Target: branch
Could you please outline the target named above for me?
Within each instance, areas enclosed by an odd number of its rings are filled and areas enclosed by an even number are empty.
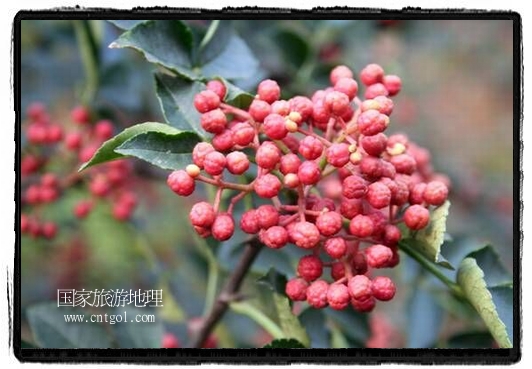
[[[261,249],[262,245],[257,238],[253,238],[248,243],[238,264],[230,276],[226,284],[218,296],[209,314],[204,320],[198,331],[192,341],[192,347],[197,348],[201,348],[204,342],[212,332],[227,310],[230,303],[238,292],[243,280]]]

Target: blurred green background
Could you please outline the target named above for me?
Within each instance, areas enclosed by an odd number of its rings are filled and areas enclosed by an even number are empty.
[[[234,21],[235,27],[261,62],[263,73],[260,77],[278,79],[284,94],[309,93],[326,85],[330,69],[337,64],[346,64],[357,72],[371,62],[381,64],[387,73],[400,75],[404,88],[396,99],[389,132],[405,132],[418,143],[431,151],[434,165],[438,171],[449,175],[452,181],[451,210],[447,231],[458,241],[491,243],[498,249],[506,266],[513,268],[513,91],[513,25],[511,21],[493,20],[412,20],[390,21],[364,20],[308,20]],[[55,299],[57,288],[144,288],[149,289],[156,285],[172,292],[175,305],[164,310],[165,329],[182,338],[186,336],[186,319],[202,314],[208,271],[205,244],[198,240],[188,223],[186,210],[197,198],[180,199],[168,190],[163,180],[147,179],[132,225],[112,221],[109,209],[102,207],[83,222],[74,221],[70,210],[81,194],[74,191],[63,200],[45,210],[62,225],[60,235],[52,242],[22,238],[22,309],[36,302]],[[55,118],[67,117],[69,109],[75,105],[84,80],[84,73],[72,21],[23,20],[21,37],[21,90],[22,112],[33,101],[45,102]],[[119,128],[140,122],[163,120],[154,92],[150,71],[154,68],[133,51],[106,48],[120,33],[119,29],[106,21],[93,21],[100,43],[104,78],[93,104],[98,110],[112,117]],[[231,313],[217,332],[221,347],[256,347],[268,339],[266,334],[247,318]],[[379,309],[390,315],[397,334],[395,346],[405,345],[408,317],[405,313],[406,294],[399,293],[398,298]],[[266,254],[262,255],[254,271],[258,277],[271,264],[290,275],[294,273],[294,262]],[[441,333],[457,331],[464,322],[451,316]],[[235,255],[221,253],[222,273],[234,263]],[[405,263],[400,271],[408,278],[410,264]],[[23,337],[31,341],[27,326],[23,323]],[[261,295],[249,282],[250,292]],[[242,326],[255,328],[242,333]],[[247,87],[253,91],[252,80]]]

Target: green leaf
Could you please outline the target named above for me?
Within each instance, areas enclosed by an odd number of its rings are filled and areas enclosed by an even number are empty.
[[[332,328],[330,331],[328,328],[325,315],[323,310],[311,308],[307,308],[299,315],[299,319],[301,323],[305,328],[309,336],[311,345],[309,346],[312,348],[330,348],[329,343],[331,339]]]
[[[197,79],[198,75],[193,69],[192,60],[193,38],[192,33],[186,24],[178,20],[151,20],[138,24],[125,32],[108,47],[114,48],[132,48],[142,53],[149,62],[159,64],[189,79]]]
[[[418,285],[413,288],[413,292],[408,302],[407,315],[408,325],[408,338],[407,347],[412,348],[428,348],[433,347],[437,340],[443,319],[443,311],[441,307],[430,292]]]
[[[358,312],[353,309],[336,310],[330,309],[325,309],[325,314],[336,323],[346,337],[358,343],[360,347],[365,347],[365,344],[370,336],[370,329],[368,319],[368,314]]]
[[[429,260],[439,265],[450,269],[454,269],[452,265],[441,255],[441,247],[445,239],[446,225],[446,220],[449,212],[450,202],[446,201],[444,204],[436,208],[432,211],[429,225],[423,229],[415,233],[414,237],[406,238],[401,241],[407,243],[415,250],[419,252]]]
[[[184,169],[188,164],[192,163],[192,158],[191,153],[194,147],[201,140],[194,132],[181,132],[173,134],[169,134],[160,132],[147,132],[134,136],[115,149],[115,152],[127,156],[132,156],[150,163],[163,169],[172,170]]]
[[[484,321],[489,330],[501,348],[510,348],[513,346],[511,337],[507,328],[511,328],[511,323],[507,326],[501,318],[501,313],[507,317],[511,315],[513,291],[513,287],[501,287],[496,289],[497,297],[497,304],[486,284],[484,271],[480,268],[475,258],[471,257],[467,257],[461,262],[457,276],[457,281],[466,296]]]
[[[488,287],[512,283],[512,277],[503,266],[499,256],[491,245],[487,245],[469,254],[468,256],[476,259],[478,265],[485,273],[485,281]]]
[[[222,53],[223,50],[227,45],[230,39],[233,34],[231,21],[213,20],[209,26],[199,46],[199,64],[202,65],[207,63],[215,58]]]
[[[221,81],[225,84],[227,91],[224,100],[228,104],[241,109],[247,109],[253,101],[254,96],[244,91],[238,87],[232,84],[223,78],[216,78]]]
[[[458,349],[467,348],[487,348],[485,349],[493,348],[493,336],[488,332],[479,331],[481,332],[468,332],[460,333],[456,334],[449,338],[445,346],[447,348],[454,348]]]
[[[164,331],[163,325],[152,311],[144,309],[129,307],[116,309],[115,314],[125,316],[126,321],[112,325],[119,348],[160,348]],[[136,322],[135,320],[139,315],[147,319],[151,319],[150,316],[154,317],[152,322]]]
[[[271,267],[266,274],[258,279],[256,283],[262,284],[266,286],[271,290],[276,293],[280,295],[285,295],[285,288],[287,281],[286,276],[278,272],[275,268]]]
[[[310,55],[310,46],[306,40],[298,33],[292,30],[283,29],[276,32],[273,37],[276,45],[278,46],[283,55],[283,59],[292,64],[294,68],[299,69],[303,65]]]
[[[305,348],[305,347],[302,343],[295,339],[277,339],[262,347],[265,348]]]
[[[180,133],[180,131],[166,124],[153,122],[146,122],[129,127],[114,137],[103,143],[102,145],[88,162],[85,163],[80,167],[79,172],[94,165],[124,157],[124,155],[115,152],[114,150],[124,143],[126,141],[137,135],[148,132],[158,132],[172,134]]]
[[[43,303],[31,306],[27,310],[27,318],[36,343],[39,347],[46,348],[111,348],[111,342],[103,326],[99,323],[85,322],[65,322],[65,315],[71,314],[80,315],[86,315],[86,311],[77,308],[67,307],[58,307],[56,302],[51,303]]]
[[[141,23],[146,22],[146,20],[128,20],[124,19],[122,20],[106,20],[109,22],[119,28],[123,30],[128,30],[136,26]]]
[[[166,121],[173,127],[186,131],[194,131],[203,137],[205,133],[200,124],[200,115],[195,108],[193,102],[195,95],[205,89],[205,85],[201,83],[187,81],[181,78],[173,77],[165,74],[155,73],[156,92]]]
[[[278,318],[282,329],[286,337],[290,338],[294,338],[302,342],[305,347],[309,347],[310,343],[310,340],[306,331],[297,317],[293,314],[289,299],[286,297],[277,293],[274,293],[273,296],[278,315]]]

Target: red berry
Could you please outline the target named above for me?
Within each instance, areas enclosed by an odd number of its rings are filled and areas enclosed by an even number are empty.
[[[386,267],[388,263],[391,259],[393,255],[391,249],[383,245],[377,244],[369,247],[365,249],[366,260],[368,265],[373,268],[381,268]]]
[[[430,181],[427,185],[423,193],[423,197],[426,202],[431,205],[438,206],[442,205],[447,199],[448,195],[448,191],[447,186],[443,183],[439,181]]]
[[[45,141],[48,143],[55,143],[60,141],[63,137],[63,130],[61,126],[56,124],[52,124],[47,128]]]
[[[372,219],[368,216],[359,214],[352,218],[349,225],[349,230],[351,234],[357,237],[362,238],[370,237],[374,232],[374,223]]]
[[[178,348],[180,347],[180,343],[176,336],[170,333],[165,333],[163,337],[162,342],[161,344],[162,348]]]
[[[206,88],[216,93],[221,101],[223,101],[225,97],[226,93],[226,88],[224,84],[220,81],[216,80],[212,80],[207,83]]]
[[[358,89],[358,84],[353,78],[349,78],[343,77],[339,79],[338,79],[334,85],[334,90],[341,92],[348,96],[349,101],[353,100],[356,95],[357,95]]]
[[[392,113],[394,106],[394,104],[392,100],[385,96],[376,96],[374,99],[379,105],[380,106],[376,109],[380,112],[388,116]]]
[[[330,79],[331,85],[335,85],[341,78],[353,78],[353,73],[350,68],[344,65],[339,65],[332,69],[330,73]]]
[[[206,155],[216,150],[214,148],[211,144],[204,142],[199,142],[201,143],[196,144],[194,148],[192,153],[192,157],[193,163],[199,167],[199,168],[203,168]]]
[[[337,91],[332,91],[327,93],[323,101],[324,106],[333,114],[337,116],[341,116],[348,110],[349,106],[350,99],[345,93]]]
[[[347,249],[347,245],[345,240],[343,238],[339,237],[335,237],[333,238],[327,239],[327,240],[324,245],[325,250],[328,255],[335,259],[339,259],[343,257],[346,253]]]
[[[227,160],[223,154],[217,151],[209,152],[205,157],[203,164],[205,172],[213,176],[221,175],[224,169],[225,169]]]
[[[368,269],[368,265],[367,263],[365,254],[362,252],[357,252],[353,257],[352,262],[351,260],[352,271],[354,275],[363,275],[367,273]]]
[[[351,299],[351,303],[354,309],[360,312],[370,312],[374,309],[376,302],[375,303],[375,299],[372,295],[371,297],[364,299]]]
[[[90,114],[86,107],[80,106],[76,106],[78,107],[73,108],[71,112],[71,118],[75,123],[84,124],[88,123],[90,119]]]
[[[82,143],[82,137],[81,133],[77,132],[74,132],[67,134],[64,140],[65,140],[65,146],[70,150],[76,150],[80,148]]]
[[[249,113],[253,119],[257,122],[263,122],[267,116],[271,113],[271,106],[266,102],[261,100],[255,99],[251,104],[248,109]]]
[[[301,116],[301,121],[305,121],[312,115],[313,111],[313,104],[311,100],[306,97],[300,96],[295,96],[289,100],[290,108],[292,112],[298,112]]]
[[[269,170],[274,169],[279,162],[281,158],[281,151],[274,143],[269,141],[264,141],[259,147],[256,152],[255,160],[258,166],[265,169]]]
[[[288,132],[286,127],[286,123],[285,118],[278,114],[269,114],[264,120],[263,128],[265,133],[269,138],[274,140],[278,140],[282,139],[287,136]]]
[[[105,176],[99,175],[92,179],[92,180],[89,187],[92,194],[96,196],[101,197],[105,196],[110,192],[111,188],[111,186],[108,180]]]
[[[59,182],[57,176],[52,173],[44,173],[40,180],[41,184],[42,185],[48,187],[55,187],[57,186]]]
[[[343,263],[341,262],[334,262],[331,266],[331,276],[335,281],[341,279],[345,277],[345,268]]]
[[[226,158],[227,164],[226,163],[228,171],[233,174],[238,175],[242,174],[247,171],[250,165],[249,158],[248,160],[247,155],[239,151],[235,151],[228,154]]]
[[[316,159],[321,156],[323,150],[323,146],[322,142],[318,139],[312,136],[307,136],[302,140],[301,139],[298,151],[304,158],[308,160],[312,160]]]
[[[77,218],[82,219],[84,218],[91,212],[93,205],[92,201],[88,200],[81,200],[75,205],[74,210],[74,214]]]
[[[133,212],[133,208],[123,203],[115,203],[113,207],[113,216],[116,220],[121,221],[125,221],[129,220]]]
[[[275,207],[271,205],[260,205],[256,210],[256,215],[259,227],[263,229],[267,229],[271,227],[276,226],[279,222],[279,213]]]
[[[382,114],[377,110],[368,110],[360,114],[357,121],[358,128],[362,134],[366,136],[370,136],[375,135],[384,131],[387,127],[389,123],[389,119],[386,115]]]
[[[390,161],[395,168],[398,174],[399,173],[411,175],[416,169],[416,162],[414,158],[408,154],[400,154],[391,157]]]
[[[351,199],[358,199],[364,197],[367,192],[368,188],[367,183],[363,178],[358,175],[351,175],[344,179],[342,183],[342,193],[346,198]]]
[[[420,205],[412,205],[405,210],[404,217],[404,221],[407,227],[412,230],[419,230],[427,226],[430,220],[430,215],[429,210],[424,207]]]
[[[320,169],[317,163],[313,161],[304,161],[298,169],[298,175],[300,182],[306,185],[312,185],[317,183],[321,177]]]
[[[322,274],[323,270],[323,264],[320,258],[314,255],[309,255],[302,257],[299,261],[297,269],[298,276],[299,276],[305,280],[310,282],[315,280],[319,278]]]
[[[285,175],[283,181],[284,185],[288,188],[294,189],[298,187],[300,183],[298,175],[293,173],[289,173]]]
[[[112,123],[108,120],[101,120],[96,123],[93,129],[94,131],[95,136],[101,140],[107,140],[113,136],[113,127]]]
[[[373,99],[379,96],[386,96],[390,95],[386,88],[382,83],[376,83],[367,87],[364,95],[366,99]]]
[[[288,240],[288,233],[284,227],[280,226],[272,226],[266,230],[262,231],[261,236],[262,234],[261,240],[266,246],[273,249],[277,249],[281,248],[287,244]]]
[[[225,130],[227,123],[227,119],[225,115],[221,109],[218,108],[207,112],[201,115],[201,119],[200,121],[202,128],[206,131],[210,133],[217,134],[222,132]]]
[[[24,198],[26,202],[30,204],[35,204],[41,201],[41,192],[39,186],[35,185],[31,185],[26,189]]]
[[[384,70],[380,65],[376,64],[369,64],[361,70],[360,75],[360,79],[363,84],[367,86],[373,85],[373,84],[381,82],[384,76]]]
[[[40,187],[40,201],[44,203],[49,203],[55,201],[58,197],[58,191],[56,188],[47,186],[44,186]]]
[[[322,130],[326,130],[328,122],[329,122],[331,115],[329,108],[325,106],[324,100],[320,100],[315,102],[313,108],[312,116],[313,124],[317,127]]]
[[[194,204],[190,211],[189,215],[189,219],[192,225],[200,227],[204,227],[206,228],[211,226],[216,218],[216,214],[212,205],[206,202],[199,202]]]
[[[381,133],[371,136],[365,136],[361,138],[360,142],[362,147],[368,154],[372,156],[379,157],[384,150],[386,149],[388,140],[385,134]]]
[[[359,300],[363,300],[372,297],[372,284],[370,279],[364,275],[356,275],[349,279],[348,284],[349,293],[353,299]]]
[[[283,155],[280,159],[280,168],[281,173],[285,175],[289,173],[297,173],[300,165],[301,165],[301,161],[297,155],[292,153],[290,153]]]
[[[254,190],[259,197],[266,198],[271,198],[277,196],[280,190],[282,185],[279,179],[274,175],[269,173],[257,178],[254,183]]]
[[[423,197],[427,184],[425,183],[417,183],[411,187],[409,195],[409,200],[410,204],[414,205],[415,204],[423,204],[424,202],[424,195]]]
[[[317,217],[316,221],[316,225],[322,235],[327,236],[331,236],[337,233],[341,230],[342,226],[342,216],[338,212],[334,211],[329,211],[321,214]]]
[[[34,172],[39,168],[40,164],[41,164],[39,159],[35,156],[31,155],[27,155],[22,158],[21,163],[21,171],[22,175],[26,175],[30,174]]]
[[[350,301],[350,296],[347,287],[343,284],[331,284],[328,289],[327,295],[327,299],[329,306],[333,309],[338,310],[342,310],[348,306]]]
[[[217,215],[212,225],[211,231],[214,238],[219,241],[224,241],[230,239],[234,232],[234,221],[231,215],[226,213],[222,213]]]
[[[32,102],[28,107],[26,113],[29,119],[33,121],[41,120],[46,114],[46,109],[45,105],[39,102]]]
[[[307,289],[306,293],[307,301],[311,306],[318,309],[323,308],[327,306],[327,294],[329,285],[326,281],[322,280],[317,280],[312,283]]]
[[[363,205],[361,200],[359,199],[351,199],[343,198],[340,204],[340,212],[345,218],[350,219],[351,219],[357,215],[362,213],[363,209]]]
[[[255,131],[253,127],[249,123],[245,122],[240,122],[232,126],[231,129],[233,141],[236,145],[246,146],[253,142],[255,135]]]
[[[26,214],[21,214],[20,223],[20,228],[22,233],[26,233],[29,231],[31,222],[29,218]]]
[[[194,98],[193,103],[197,111],[201,113],[205,113],[214,110],[220,106],[220,98],[216,92],[209,90],[205,90],[195,95]]]
[[[167,184],[173,192],[181,196],[188,196],[192,194],[195,189],[195,183],[194,179],[183,170],[173,171],[168,177],[167,180]]]
[[[211,142],[216,151],[227,151],[233,148],[234,144],[232,131],[228,129],[225,129],[224,131],[218,134],[217,134],[213,137]]]
[[[310,249],[315,247],[319,243],[320,239],[320,233],[317,227],[313,224],[305,221],[301,221],[294,224],[294,225],[290,230],[290,237],[297,246],[306,249]]]
[[[260,231],[259,219],[257,215],[257,213],[255,209],[251,209],[245,212],[244,212],[241,218],[240,223],[240,228],[241,228],[243,232],[250,234],[255,234]]]
[[[287,136],[281,140],[293,154],[298,152],[299,144],[299,140],[295,137],[291,135],[289,135]]]
[[[295,278],[288,281],[285,287],[285,293],[291,300],[296,301],[302,301],[306,300],[306,295],[308,284],[306,281],[300,278]]]
[[[280,88],[277,82],[271,79],[267,79],[262,81],[258,86],[257,92],[260,99],[267,102],[267,103],[271,104],[280,98]]]
[[[285,100],[279,100],[274,102],[273,102],[271,106],[271,112],[277,114],[278,114],[284,117],[290,114],[290,104]]]
[[[383,238],[384,243],[388,246],[392,246],[397,244],[401,238],[402,237],[401,230],[396,226],[391,224],[387,224],[385,227],[384,231]]]
[[[402,85],[401,78],[395,75],[387,75],[383,77],[383,83],[385,87],[388,91],[390,96],[393,96],[399,93],[401,89]]]
[[[349,145],[342,143],[335,143],[326,149],[326,154],[327,162],[337,168],[342,167],[348,163],[350,154]]]
[[[388,301],[392,299],[395,295],[396,291],[396,286],[390,278],[383,276],[379,276],[374,278],[372,282],[372,292],[374,297],[379,300],[384,301]]]
[[[51,222],[46,222],[42,225],[41,230],[41,232],[44,237],[48,239],[52,239],[56,236],[57,230],[57,226],[55,223]]]
[[[366,198],[369,204],[376,209],[381,209],[390,205],[391,199],[391,193],[390,189],[386,185],[381,182],[374,182],[368,186],[368,191],[366,195]]]
[[[35,144],[41,144],[46,142],[47,134],[47,130],[46,126],[39,124],[31,123],[27,128],[26,134],[29,142]]]
[[[98,150],[98,145],[90,145],[81,149],[78,154],[78,160],[83,163],[89,161],[94,155]]]

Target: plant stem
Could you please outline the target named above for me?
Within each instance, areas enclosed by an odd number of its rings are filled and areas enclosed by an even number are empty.
[[[230,302],[234,299],[239,290],[244,278],[261,249],[262,245],[257,238],[252,238],[247,245],[238,264],[231,274],[227,282],[219,294],[210,312],[203,322],[192,341],[192,347],[196,348],[200,348],[219,322],[227,310]]]
[[[85,74],[85,85],[81,96],[81,100],[84,105],[89,105],[93,100],[99,85],[99,57],[95,37],[91,28],[91,26],[87,20],[74,20],[73,22],[76,36],[79,47]]]
[[[250,318],[258,324],[276,339],[284,338],[284,334],[280,327],[273,321],[261,311],[251,304],[247,302],[234,302],[230,304],[230,308],[237,313],[248,316]]]
[[[465,299],[465,295],[459,285],[454,282],[447,277],[439,270],[437,266],[428,260],[422,255],[404,243],[400,242],[399,244],[399,248],[415,260],[428,271],[445,284],[451,291],[457,297]]]

